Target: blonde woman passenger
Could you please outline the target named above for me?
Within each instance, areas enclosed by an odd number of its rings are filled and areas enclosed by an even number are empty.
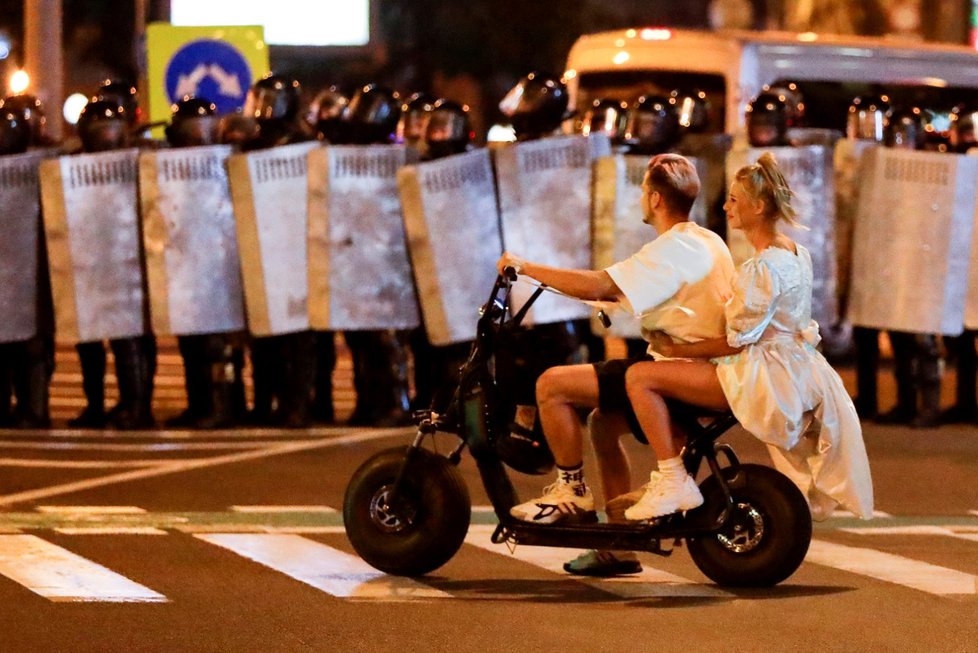
[[[668,336],[658,335],[653,343],[654,350],[674,360],[634,364],[626,372],[626,390],[640,424],[654,450],[658,465],[638,502],[624,512],[628,519],[645,520],[697,507],[704,502],[698,488],[681,463],[682,440],[673,437],[666,399],[670,398],[712,409],[731,409],[744,428],[766,444],[776,467],[800,487],[810,504],[814,519],[826,518],[837,505],[867,520],[872,514],[874,492],[859,419],[841,379],[816,349],[819,339],[818,324],[811,319],[812,263],[809,251],[778,230],[782,221],[795,226],[790,190],[772,154],[764,153],[757,162],[737,171],[724,206],[730,227],[742,229],[755,249],[755,256],[741,265],[733,292],[726,304],[726,337],[685,344],[674,343]]]

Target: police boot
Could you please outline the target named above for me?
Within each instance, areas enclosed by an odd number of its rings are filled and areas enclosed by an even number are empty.
[[[139,338],[126,338],[110,341],[115,358],[115,364],[120,396],[119,403],[112,413],[109,420],[111,426],[121,430],[132,430],[149,428],[154,425],[148,410],[147,396],[150,392],[150,384],[149,380],[150,366]]]
[[[915,334],[902,332],[889,332],[893,353],[894,375],[896,380],[897,404],[889,411],[880,415],[877,421],[882,424],[911,424],[917,414],[917,386],[915,376],[915,363],[916,351]]]
[[[68,426],[74,428],[102,428],[106,426],[107,418],[104,407],[104,379],[106,368],[106,353],[102,341],[78,343],[76,347],[81,368],[83,390],[87,404],[86,408],[77,416],[68,421]]]
[[[940,354],[935,335],[929,334],[918,335],[918,353],[915,363],[916,384],[919,392],[920,402],[917,413],[912,423],[915,428],[934,428],[940,424],[940,408],[942,365]]]
[[[185,428],[192,427],[196,421],[204,415],[209,398],[208,391],[208,377],[210,373],[208,365],[200,336],[179,336],[178,341],[178,347],[183,360],[184,370],[185,388],[187,399],[187,408],[178,415],[165,421],[165,426],[173,428]]]
[[[23,347],[15,377],[14,387],[17,400],[17,407],[14,424],[15,428],[50,428],[49,407],[49,392],[47,368],[43,339],[35,337],[26,342]]]
[[[318,332],[314,334],[316,355],[316,368],[314,390],[314,397],[311,409],[311,416],[315,421],[326,424],[333,424],[335,420],[335,411],[333,397],[333,386],[332,377],[336,362],[336,348],[333,332]]]

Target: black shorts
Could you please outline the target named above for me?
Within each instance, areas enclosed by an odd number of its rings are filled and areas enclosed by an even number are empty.
[[[643,355],[638,357],[623,359],[615,359],[594,363],[593,366],[597,375],[599,392],[598,397],[598,408],[604,413],[618,413],[624,416],[634,436],[640,443],[648,444],[648,440],[641,428],[625,389],[625,373],[630,366],[640,362],[645,362],[654,360],[650,355]]]

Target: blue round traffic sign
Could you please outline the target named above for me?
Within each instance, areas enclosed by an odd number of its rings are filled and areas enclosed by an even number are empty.
[[[212,102],[217,106],[218,113],[228,113],[241,108],[251,84],[252,72],[247,60],[236,48],[224,41],[204,39],[187,43],[174,53],[167,65],[165,73],[165,86],[168,99],[173,104],[189,94]]]

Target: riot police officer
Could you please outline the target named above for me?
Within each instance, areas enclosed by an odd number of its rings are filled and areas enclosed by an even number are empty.
[[[674,105],[679,125],[684,133],[704,133],[709,127],[709,117],[710,105],[706,91],[701,90],[683,91],[678,89],[670,92],[670,101]]]
[[[252,337],[251,354],[253,373],[254,403],[252,418],[258,424],[274,424],[293,428],[309,426],[311,416],[311,393],[316,376],[315,335],[310,331],[263,337]],[[263,149],[303,141],[305,137],[298,123],[300,104],[300,83],[283,75],[270,73],[255,83],[249,91],[243,112],[244,116],[254,120],[256,130],[252,139],[242,145],[245,150]]]
[[[956,380],[955,403],[940,415],[943,423],[972,423],[978,420],[978,400],[976,400],[976,376],[978,376],[978,352],[976,352],[976,342],[978,331],[967,329],[959,336],[943,338],[947,348],[956,361]],[[949,147],[952,152],[963,154],[978,145],[978,132],[975,127],[978,123],[978,105],[959,105],[953,109],[950,116],[951,122],[949,137]]]
[[[404,144],[417,150],[423,156],[425,120],[437,99],[424,92],[416,92],[410,96],[402,103],[399,117],[395,132],[395,142]]]
[[[880,423],[905,424],[923,428],[937,425],[940,420],[940,407],[941,361],[937,335],[894,331],[889,331],[889,338],[892,345],[897,392],[897,403],[895,407],[877,418]],[[925,142],[925,117],[923,108],[914,107],[892,107],[885,113],[884,128],[884,144],[889,147],[917,150],[923,149]]]
[[[119,401],[107,418],[104,409],[104,377],[106,362],[106,353],[102,341],[79,343],[76,347],[80,359],[87,406],[79,416],[68,422],[72,426],[98,428],[106,424],[123,429],[149,428],[153,425],[152,408],[152,379],[155,366],[155,338],[150,335],[109,340],[115,359],[115,366],[119,389]],[[79,117],[77,128],[84,152],[93,153],[125,148],[129,143],[129,122],[125,107],[114,100],[90,100]]]
[[[553,134],[567,117],[568,93],[565,85],[559,78],[537,72],[531,72],[517,83],[499,103],[499,109],[510,121],[518,141],[533,140]]]
[[[404,424],[410,422],[410,408],[407,343],[409,338],[407,332],[386,329],[347,331],[343,334],[352,356],[356,402],[353,414],[348,422],[352,425],[366,425],[385,426]],[[398,94],[387,88],[371,83],[357,89],[350,101],[346,115],[351,143],[356,145],[389,144],[395,142],[397,126],[400,120],[402,103]]]
[[[17,428],[47,428],[50,424],[48,400],[48,388],[54,365],[53,316],[43,227],[38,223],[36,227],[38,239],[37,268],[33,278],[37,280],[35,315],[36,333],[26,340],[0,344],[0,424]],[[0,155],[12,155],[24,153],[33,145],[38,145],[41,132],[34,132],[41,114],[39,102],[29,96],[12,96],[0,101]],[[16,399],[16,410],[12,412],[11,393]]]
[[[181,335],[177,337],[178,347],[183,360],[186,393],[188,402],[186,410],[180,415],[168,421],[167,425],[201,428],[218,428],[233,425],[236,416],[234,406],[243,404],[243,395],[235,401],[236,393],[243,393],[243,384],[240,378],[240,366],[235,365],[235,344],[230,333]],[[171,122],[165,129],[167,142],[174,148],[214,145],[218,140],[219,118],[214,104],[202,98],[187,96],[172,106]]]
[[[745,117],[748,140],[752,147],[775,147],[788,145],[787,136],[789,109],[783,97],[771,91],[761,93],[749,103]]]
[[[423,324],[410,333],[411,350],[414,357],[414,382],[415,394],[411,406],[419,411],[430,407],[439,413],[445,410],[448,397],[440,396],[438,390],[450,385],[449,379],[455,379],[471,348],[471,342],[463,342],[434,347],[429,341],[427,332]],[[426,104],[420,120],[419,137],[419,149],[424,160],[430,161],[466,152],[470,146],[473,136],[468,116],[469,108],[451,100],[439,99]]]

